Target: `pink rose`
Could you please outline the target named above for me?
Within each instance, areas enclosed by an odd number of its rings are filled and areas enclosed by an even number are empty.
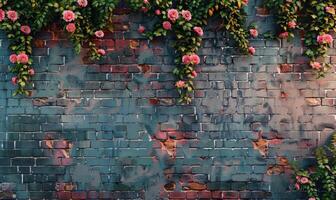
[[[295,185],[295,189],[298,190],[300,190],[300,186],[297,182]]]
[[[247,6],[245,5],[247,5],[249,1],[248,0],[244,0],[242,1],[243,5]]]
[[[320,44],[325,44],[325,43],[330,45],[331,43],[332,45],[333,40],[332,36],[330,34],[326,34],[324,33],[320,35],[317,37],[317,42]]]
[[[317,70],[321,68],[323,66],[318,62],[311,62],[310,64],[312,68]]]
[[[17,55],[17,62],[23,64],[27,64],[29,60],[29,59],[28,55],[24,53],[21,53]]]
[[[182,63],[186,65],[190,64],[191,60],[191,59],[189,55],[184,55],[182,58]]]
[[[190,11],[186,10],[182,10],[182,14],[183,18],[187,21],[190,21],[192,19],[192,15],[191,15]]]
[[[101,30],[99,30],[95,32],[95,36],[98,38],[103,38],[104,36],[104,32]]]
[[[181,80],[179,81],[177,81],[175,85],[177,88],[181,88],[185,87],[185,82]]]
[[[18,15],[16,11],[10,10],[8,11],[7,12],[7,17],[13,22],[14,22],[18,19]]]
[[[199,35],[197,36],[203,36],[204,32],[203,34],[203,29],[200,27],[195,27],[193,28],[194,32],[195,32]]]
[[[66,26],[66,30],[70,33],[74,33],[76,29],[76,25],[74,23],[70,23]]]
[[[149,1],[147,0],[143,0],[143,3],[148,4],[149,4]]]
[[[106,53],[104,49],[99,49],[97,50],[98,54],[99,54],[103,56],[107,54]]]
[[[144,7],[142,7],[141,10],[146,13],[147,11],[148,13],[148,8]]]
[[[248,50],[249,54],[254,55],[256,51],[254,47],[249,47]]]
[[[335,14],[335,9],[333,7],[327,6],[326,8],[325,6],[325,10],[327,13],[334,14]]]
[[[311,197],[307,200],[316,200],[316,198],[315,197]]]
[[[191,75],[195,78],[196,78],[198,74],[197,73],[196,71],[192,71]]]
[[[35,75],[35,73],[34,69],[29,69],[28,72],[29,75],[31,76]]]
[[[75,14],[73,11],[69,10],[65,10],[64,12],[63,10],[63,18],[66,22],[70,22],[74,20],[75,20],[76,15]]]
[[[190,57],[191,62],[195,65],[198,65],[200,62],[200,57],[196,54],[191,54]]]
[[[88,5],[88,1],[86,0],[77,0],[78,5],[81,7],[86,7]]]
[[[258,30],[256,29],[250,29],[249,31],[251,36],[254,38],[256,38],[258,35]]]
[[[140,25],[138,29],[138,32],[142,34],[143,33],[145,32],[145,27],[141,25]]]
[[[157,15],[161,15],[161,11],[158,9],[156,10],[155,11],[156,16]]]
[[[163,28],[166,30],[171,30],[172,28],[172,26],[170,22],[168,21],[164,21],[163,24]]]
[[[10,62],[14,64],[15,63],[17,62],[17,55],[15,54],[11,54],[9,58]]]
[[[309,181],[310,180],[306,177],[302,177],[300,180],[301,183],[303,184],[307,184]]]
[[[16,85],[18,81],[18,79],[15,75],[15,77],[12,77],[11,81],[13,85]]]
[[[296,180],[300,180],[301,177],[300,176],[296,176]]]
[[[284,39],[288,38],[289,34],[288,32],[283,32],[279,34],[279,38]]]
[[[175,9],[169,9],[168,12],[168,17],[171,21],[175,22],[179,17],[179,14],[177,10]]]
[[[27,35],[29,35],[31,33],[31,29],[28,25],[23,25],[25,26],[21,26],[20,30],[22,30],[20,31]]]
[[[0,22],[2,22],[5,18],[5,11],[1,9],[0,10]]]
[[[292,29],[296,28],[297,25],[295,21],[291,21],[289,22],[288,23],[288,27]]]

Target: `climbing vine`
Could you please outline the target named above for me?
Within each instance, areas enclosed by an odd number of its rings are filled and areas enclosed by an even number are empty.
[[[309,200],[331,199],[335,199],[336,193],[336,134],[334,134],[332,140],[330,144],[326,146],[317,148],[315,155],[316,157],[316,164],[312,166],[308,169],[299,169],[298,167],[294,167],[295,173],[293,178],[295,182],[295,189],[303,192],[307,194]]]
[[[336,30],[335,21],[336,23],[335,6],[335,0],[325,0],[321,1],[313,0],[265,0],[265,5],[275,14],[276,21],[279,26],[278,37],[282,39],[290,39],[294,37],[295,30],[301,32],[303,36],[306,49],[304,53],[310,60],[310,65],[315,71],[318,77],[324,77],[326,73],[331,67],[328,60],[325,58],[327,54],[328,48],[332,46],[333,38],[331,32]]]
[[[118,0],[38,0],[0,0],[0,29],[5,31],[10,41],[9,49],[12,53],[9,57],[11,64],[10,70],[14,75],[11,80],[14,85],[18,85],[14,95],[21,94],[30,95],[28,87],[35,72],[33,67],[32,52],[32,42],[33,38],[38,32],[47,27],[50,23],[57,22],[63,26],[65,31],[69,36],[74,45],[76,53],[80,52],[82,45],[87,44],[90,49],[89,54],[90,58],[95,60],[100,58],[105,55],[105,50],[97,48],[94,42],[97,39],[102,39],[104,36],[104,30],[108,29],[112,18],[112,12],[118,2]]]
[[[130,6],[136,11],[140,11],[155,18],[155,25],[152,27],[145,27],[141,25],[138,32],[145,34],[148,38],[167,36],[169,34],[174,37],[174,42],[173,46],[177,54],[175,59],[176,67],[173,72],[177,80],[175,85],[180,96],[180,102],[185,103],[190,103],[192,99],[192,94],[194,89],[194,85],[193,81],[197,76],[196,66],[202,63],[202,58],[198,55],[198,51],[201,46],[205,26],[210,17],[218,17],[221,21],[221,28],[228,31],[240,49],[245,53],[250,52],[252,55],[255,51],[253,47],[249,47],[248,39],[249,35],[248,31],[244,27],[246,14],[244,8],[247,4],[247,0],[215,0],[211,1],[199,0],[157,0],[153,1],[145,0],[129,0]]]

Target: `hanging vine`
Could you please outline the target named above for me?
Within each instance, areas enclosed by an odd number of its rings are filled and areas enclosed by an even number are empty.
[[[45,28],[51,23],[56,22],[60,22],[69,36],[74,45],[76,53],[79,53],[83,44],[87,42],[90,48],[89,54],[90,58],[95,60],[100,58],[105,55],[105,50],[97,48],[93,41],[96,39],[101,39],[105,36],[103,30],[107,29],[111,22],[113,10],[117,4],[119,0],[71,0],[73,1],[65,0],[0,0],[0,29],[5,31],[10,42],[9,48],[12,53],[9,58],[11,65],[10,70],[14,75],[11,80],[14,85],[18,85],[14,95],[21,94],[30,95],[28,87],[31,83],[31,79],[35,73],[33,66],[33,61],[31,57],[32,53],[32,44],[33,36]]]
[[[325,0],[321,1],[311,0],[265,0],[265,4],[274,14],[276,21],[279,26],[279,30],[278,37],[282,39],[292,39],[296,30],[298,30],[303,33],[304,43],[307,49],[304,53],[310,60],[310,65],[315,71],[318,78],[324,77],[331,67],[329,61],[325,59],[327,55],[328,49],[332,46],[333,38],[330,32],[336,31],[335,21],[336,23],[335,7],[336,3],[335,0]]]
[[[175,85],[180,96],[180,102],[189,104],[192,100],[192,96],[194,89],[194,85],[193,80],[197,77],[196,66],[201,64],[202,60],[198,54],[198,51],[201,46],[205,26],[210,17],[218,17],[221,21],[221,28],[229,32],[239,48],[245,53],[255,54],[255,49],[249,46],[248,39],[249,35],[247,31],[244,27],[246,14],[244,8],[247,4],[247,0],[216,0],[212,1],[198,0],[158,0],[154,1],[144,0],[129,0],[130,6],[136,11],[144,12],[146,15],[154,17],[156,22],[152,30],[147,31],[147,27],[140,26],[138,30],[149,38],[165,36],[169,34],[174,37],[174,41],[173,47],[176,51],[176,57],[175,61],[176,67],[173,72],[177,80]]]

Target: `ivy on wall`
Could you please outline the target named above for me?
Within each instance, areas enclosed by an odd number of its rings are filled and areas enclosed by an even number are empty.
[[[31,93],[27,89],[35,72],[33,66],[33,61],[31,57],[32,51],[32,42],[34,35],[53,22],[59,22],[62,26],[69,36],[74,45],[76,53],[79,53],[83,44],[87,43],[90,48],[89,54],[90,58],[96,60],[105,55],[105,50],[97,48],[93,40],[104,38],[104,30],[106,30],[111,22],[113,10],[117,4],[118,0],[66,0],[0,0],[0,29],[6,32],[10,43],[9,49],[12,52],[9,59],[12,64],[11,72],[16,75],[12,77],[12,83],[18,87],[14,94],[23,94],[28,95]]]
[[[333,43],[333,39],[331,32],[336,30],[335,24],[336,20],[335,8],[336,4],[335,0],[322,0],[324,1],[316,0],[264,0],[266,5],[275,15],[276,21],[279,26],[279,30],[278,37],[282,39],[293,39],[295,31],[299,31],[302,33],[304,40],[304,44],[307,50],[303,53],[310,59],[310,65],[315,71],[318,77],[324,77],[326,73],[331,67],[327,59],[323,59],[327,56],[328,49]]]
[[[106,53],[104,49],[99,49],[92,40],[104,38],[104,31],[108,29],[112,21],[113,10],[119,2],[118,0],[27,0],[0,0],[0,29],[6,32],[10,42],[10,49],[12,52],[9,59],[12,64],[11,72],[16,75],[12,77],[12,83],[17,86],[15,94],[30,94],[28,87],[35,73],[31,57],[33,36],[51,23],[60,23],[74,45],[75,51],[79,53],[83,44],[86,43],[90,48],[89,55],[91,59],[96,60],[101,58]],[[152,31],[148,31],[143,27],[139,27],[139,31],[150,38],[172,34],[175,39],[174,47],[177,51],[175,62],[177,66],[174,72],[177,78],[175,85],[180,95],[180,101],[183,103],[190,103],[192,99],[192,95],[194,88],[193,79],[197,76],[196,65],[200,64],[201,60],[197,53],[202,41],[202,37],[204,33],[203,28],[207,23],[208,18],[217,14],[222,21],[223,28],[230,33],[243,52],[252,54],[255,52],[254,48],[248,46],[248,32],[244,29],[245,17],[244,7],[249,2],[246,0],[216,0],[212,1],[198,0],[128,0],[129,5],[135,10],[143,12],[156,18],[157,22]]]
[[[6,32],[10,42],[11,55],[9,57],[11,64],[11,71],[14,75],[11,82],[18,86],[14,95],[19,94],[31,95],[28,88],[35,73],[31,57],[33,36],[50,24],[55,22],[61,25],[73,43],[76,53],[80,52],[82,45],[87,44],[89,48],[89,57],[93,60],[97,60],[106,54],[105,50],[96,46],[93,40],[104,39],[104,31],[109,30],[112,23],[113,11],[120,0],[0,0],[0,29]],[[138,31],[151,39],[169,34],[173,36],[176,53],[174,73],[176,77],[175,85],[179,94],[181,103],[191,103],[194,89],[194,80],[197,76],[196,66],[203,62],[197,53],[201,45],[204,28],[211,17],[217,17],[221,22],[221,28],[229,33],[241,51],[246,54],[255,54],[255,49],[249,45],[248,37],[258,37],[258,31],[254,28],[246,29],[246,14],[244,10],[249,0],[127,0],[131,8],[152,17],[155,22],[153,27],[140,26]],[[275,13],[276,20],[280,28],[278,36],[282,39],[292,39],[296,30],[304,32],[304,42],[307,48],[305,55],[311,59],[310,65],[317,71],[318,77],[322,77],[331,66],[320,58],[326,55],[328,48],[332,45],[333,39],[329,32],[335,29],[335,0],[316,1],[306,0],[265,0],[265,5]]]

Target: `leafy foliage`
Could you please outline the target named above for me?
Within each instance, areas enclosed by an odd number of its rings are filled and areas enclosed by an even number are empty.
[[[110,24],[113,10],[117,4],[119,0],[90,0],[92,1],[83,0],[0,0],[0,29],[6,32],[10,42],[10,49],[12,53],[10,60],[12,63],[11,70],[15,75],[12,79],[12,83],[18,86],[15,94],[24,94],[28,95],[31,93],[27,90],[27,86],[31,83],[31,79],[35,72],[33,68],[33,63],[30,57],[32,53],[32,44],[33,36],[53,22],[59,22],[65,29],[74,45],[76,53],[79,53],[83,44],[87,42],[90,48],[89,54],[91,59],[100,59],[106,52],[102,49],[98,49],[93,41],[103,37],[104,32],[98,32],[102,33],[97,36],[96,32],[108,28]]]
[[[175,62],[177,66],[174,71],[177,80],[176,85],[178,91],[180,95],[180,102],[189,104],[192,100],[192,94],[194,90],[194,85],[193,80],[197,77],[196,66],[202,61],[197,54],[202,42],[203,29],[211,16],[216,16],[222,20],[222,24],[221,28],[229,32],[237,45],[245,53],[249,52],[248,32],[244,27],[246,15],[244,9],[248,1],[240,0],[215,0],[211,1],[203,0],[157,0],[153,1],[139,0],[129,0],[130,6],[137,11],[139,10],[155,18],[156,22],[152,31],[143,33],[149,38],[165,36],[169,34],[173,36],[175,41],[173,45],[177,52]],[[146,29],[141,26],[141,33]]]
[[[335,199],[336,195],[336,134],[334,134],[331,143],[325,147],[321,147],[317,148],[315,155],[316,155],[316,165],[308,169],[309,170],[303,169],[299,169],[295,166],[295,174],[294,178],[296,182],[295,187],[298,190],[305,192],[308,196],[310,200],[317,200],[321,199],[326,200],[331,200]]]
[[[275,14],[276,21],[279,26],[279,38],[286,39],[292,39],[296,30],[298,30],[303,33],[304,43],[307,48],[304,54],[311,59],[310,66],[316,71],[317,77],[324,77],[326,73],[331,66],[324,58],[327,54],[328,49],[332,44],[333,40],[329,32],[336,30],[335,21],[336,23],[335,6],[335,0],[322,0],[324,1],[316,0],[265,0],[265,5],[272,10]]]

